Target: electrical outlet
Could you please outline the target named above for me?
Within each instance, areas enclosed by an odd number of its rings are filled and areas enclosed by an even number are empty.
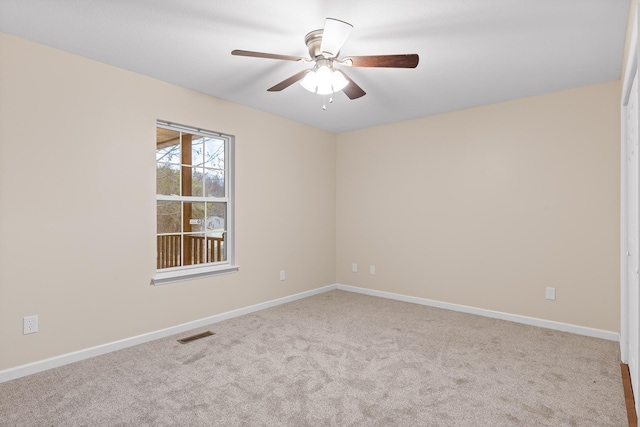
[[[283,269],[281,272],[280,270],[280,280],[283,281],[284,281],[286,277],[285,272]]]
[[[553,287],[546,287],[546,299],[549,300],[556,300],[556,289]]]
[[[356,273],[358,271],[357,264],[355,263],[352,264],[352,269],[351,269],[353,273]]]
[[[23,318],[23,333],[24,335],[38,332],[38,317],[39,316],[36,315],[32,316],[28,316]]]
[[[370,265],[370,267],[369,271],[371,275],[375,275],[375,267],[374,265]]]

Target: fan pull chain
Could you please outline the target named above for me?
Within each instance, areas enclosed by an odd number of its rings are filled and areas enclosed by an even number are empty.
[[[326,110],[326,95],[323,95],[323,104],[322,109],[325,110]],[[333,101],[332,93],[329,98],[329,102],[330,104],[334,102]]]

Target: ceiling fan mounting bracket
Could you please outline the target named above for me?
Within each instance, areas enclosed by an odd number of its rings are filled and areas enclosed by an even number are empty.
[[[325,66],[330,69],[333,69],[333,59],[329,58],[321,57],[316,59],[316,64],[313,69],[317,69],[323,66]]]

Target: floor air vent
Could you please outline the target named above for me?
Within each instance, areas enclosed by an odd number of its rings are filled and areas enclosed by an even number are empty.
[[[195,341],[196,340],[204,338],[215,334],[210,331],[206,331],[192,336],[177,340],[179,343],[184,344]]]

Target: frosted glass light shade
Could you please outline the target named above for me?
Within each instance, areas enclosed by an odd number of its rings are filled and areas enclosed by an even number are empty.
[[[337,71],[334,70],[331,75],[331,84],[334,92],[337,92],[343,89],[347,86],[349,82],[348,81],[341,72]]]
[[[320,66],[316,72],[317,80],[317,93],[323,95],[327,95],[333,93],[331,82],[331,70],[326,66]]]
[[[348,84],[348,81],[340,71],[333,70],[328,67],[323,65],[315,70],[312,70],[306,73],[300,83],[302,87],[311,92],[323,95],[328,95],[341,90]]]
[[[316,92],[317,84],[317,78],[316,74],[312,69],[311,71],[307,72],[303,78],[300,83],[302,87],[309,91],[314,93]]]

